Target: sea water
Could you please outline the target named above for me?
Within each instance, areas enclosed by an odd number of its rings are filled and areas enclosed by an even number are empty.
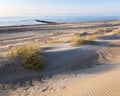
[[[45,24],[43,23],[35,21],[38,20],[43,20],[56,22],[60,23],[58,22],[62,23],[60,22],[68,22],[66,23],[73,22],[86,22],[99,21],[114,20],[119,20],[120,18],[120,16],[77,16],[79,15],[75,16],[62,16],[64,15],[60,16],[62,15],[58,16],[58,15],[56,16],[0,16],[0,26],[13,26],[28,25],[41,24]]]

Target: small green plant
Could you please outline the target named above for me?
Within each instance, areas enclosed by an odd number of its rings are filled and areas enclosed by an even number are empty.
[[[44,69],[43,68],[44,62],[44,58],[42,54],[42,51],[38,49],[38,47],[34,45],[22,45],[24,46],[20,46],[16,48],[11,49],[11,50],[8,55],[9,57],[13,59],[18,58],[21,60],[22,64],[21,64],[24,68],[29,69],[35,70],[35,71]]]

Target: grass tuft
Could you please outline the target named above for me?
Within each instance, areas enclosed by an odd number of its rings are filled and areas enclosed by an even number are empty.
[[[107,32],[112,32],[113,29],[111,28],[105,28],[103,29],[97,29],[93,31],[93,34],[103,34]]]
[[[42,54],[42,51],[38,49],[38,46],[34,45],[22,45],[24,46],[20,46],[12,49],[11,50],[8,54],[8,55],[11,59],[20,58],[20,59],[22,63],[22,65],[21,63],[22,67],[26,68],[27,69],[31,69],[37,71],[38,70],[42,70],[43,68],[44,62],[44,58]]]
[[[90,33],[84,32],[79,35],[81,36],[86,36],[90,35]]]
[[[97,38],[98,37],[91,35],[93,36],[89,35],[91,36],[81,37],[74,37],[71,41],[71,45],[73,46],[85,44],[94,44],[97,43],[93,40]]]
[[[112,32],[113,28],[104,28],[104,31],[107,32]]]
[[[97,38],[99,36],[97,35],[92,35],[94,34],[87,36],[86,35],[85,39],[91,41]]]
[[[112,32],[115,34],[120,34],[120,28],[115,30]]]
[[[79,38],[80,34],[81,33],[76,32],[72,34],[74,35],[72,36],[78,36]]]
[[[51,45],[59,42],[55,40],[51,40],[46,42],[47,45]]]

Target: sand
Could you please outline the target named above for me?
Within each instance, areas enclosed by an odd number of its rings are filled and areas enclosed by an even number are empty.
[[[112,28],[111,27],[114,29],[114,28],[118,28],[120,25],[120,20],[116,20],[114,21],[110,21],[94,22],[78,23],[70,23],[50,25],[38,25],[24,26],[2,27],[0,27],[0,51],[5,52],[3,51],[8,51],[9,49],[9,48],[20,45],[28,43],[43,43],[49,40],[58,39],[64,39],[61,41],[65,41],[66,37],[71,36],[71,33],[80,32],[78,33],[83,32],[90,32],[96,29]]]
[[[7,62],[6,58],[1,57],[2,62],[0,68],[0,96],[120,96],[120,76],[119,78],[120,71],[120,35],[116,35],[109,32],[100,37],[101,38],[96,39],[97,43],[93,45],[82,45],[73,47],[67,42],[60,43],[51,45],[46,45],[42,46],[46,60],[45,69],[41,72],[37,72],[24,69],[20,66],[20,62],[15,63],[12,61]],[[42,44],[44,42],[52,38],[53,40],[57,38],[62,39],[69,37],[69,39],[74,31],[79,32],[91,32],[97,28],[108,28],[110,27],[114,29],[118,28],[120,21],[106,21],[105,22],[101,22],[79,23],[66,24],[50,25],[37,25],[31,26],[9,27],[1,27],[0,30],[0,49],[2,52],[6,52],[12,47],[16,46],[20,44],[24,44],[33,42]]]

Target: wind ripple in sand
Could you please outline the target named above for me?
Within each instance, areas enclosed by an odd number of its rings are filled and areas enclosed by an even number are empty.
[[[101,73],[97,73],[95,70],[99,68],[99,70],[102,70],[104,67],[105,69],[108,68],[108,70],[110,66],[104,65],[97,68],[98,67],[90,69],[92,71],[96,72],[92,77],[86,74],[87,78],[85,76],[85,79],[81,80],[82,78],[71,77],[71,79],[69,76],[69,78],[71,82],[71,84],[68,83],[67,85],[63,83],[64,87],[63,89],[63,87],[61,88],[55,87],[51,89],[50,86],[45,90],[47,91],[42,92],[37,85],[29,88],[28,89],[27,91],[23,91],[21,91],[25,88],[14,91],[9,95],[12,96],[16,96],[17,93],[22,94],[19,96],[25,96],[25,94],[29,94],[29,96],[120,96],[120,76],[119,78],[120,71],[120,67],[119,62],[120,56],[118,59],[114,59],[117,61],[111,63],[111,65],[116,64],[116,67],[110,71],[103,72]],[[53,83],[54,85],[54,81],[52,84],[51,82],[51,87]],[[24,92],[22,93],[20,93],[20,91]],[[59,84],[58,82],[58,86],[60,86]],[[61,79],[60,82],[62,82]],[[67,80],[66,82],[68,82]]]
[[[88,78],[88,80],[84,80],[84,81],[82,84],[78,79],[78,81],[73,83],[73,84],[68,87],[68,89],[61,90],[63,89],[60,90],[62,91],[51,93],[49,91],[49,95],[45,95],[48,96],[120,96],[120,77],[118,76],[120,72],[120,67],[118,70],[114,70],[110,72],[103,74],[97,76],[92,78]]]

